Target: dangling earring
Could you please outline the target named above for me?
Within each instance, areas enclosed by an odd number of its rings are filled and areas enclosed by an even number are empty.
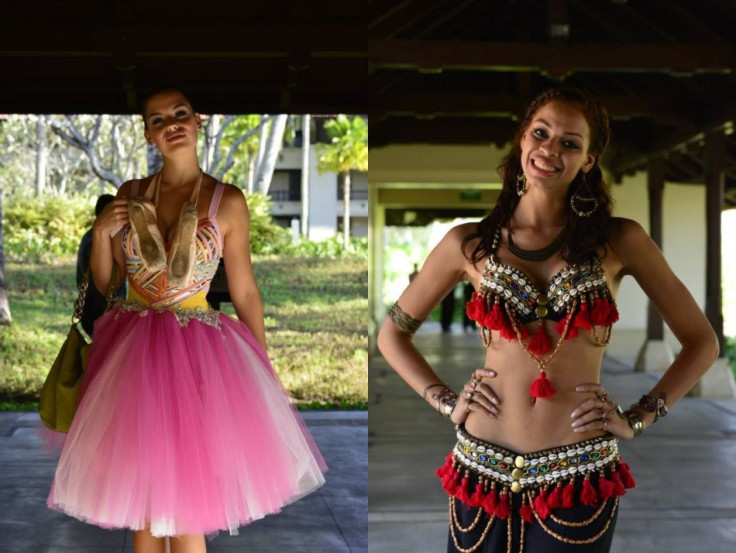
[[[598,201],[593,194],[587,182],[585,173],[582,173],[582,183],[578,190],[570,197],[570,205],[573,212],[579,217],[589,217],[598,209]],[[594,204],[589,210],[578,209],[575,202],[587,205]],[[587,188],[588,197],[584,197],[578,194],[583,187]]]
[[[527,190],[527,183],[525,175],[521,170],[516,179],[516,192],[519,197],[523,196]]]

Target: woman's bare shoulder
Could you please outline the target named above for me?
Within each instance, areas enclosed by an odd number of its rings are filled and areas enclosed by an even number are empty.
[[[624,258],[630,253],[634,252],[644,244],[650,241],[649,235],[639,222],[621,217],[613,217],[611,220],[611,231],[609,239],[609,244],[616,255]]]

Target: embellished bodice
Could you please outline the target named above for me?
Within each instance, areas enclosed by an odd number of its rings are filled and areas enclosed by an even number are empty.
[[[481,283],[481,290],[489,294],[502,295],[504,302],[510,302],[515,310],[518,322],[526,324],[538,319],[561,320],[567,313],[568,309],[575,300],[584,298],[592,292],[594,296],[611,297],[606,284],[605,275],[600,259],[596,256],[587,262],[580,265],[569,265],[563,268],[550,279],[545,290],[539,290],[531,279],[521,270],[512,266],[500,263],[492,254],[487,260]]]
[[[198,294],[202,296],[206,294],[217,269],[222,252],[222,238],[216,217],[217,210],[224,187],[223,183],[217,183],[206,217],[199,219],[195,236],[195,256],[194,267],[191,278],[182,286],[172,286],[169,282],[167,269],[152,271],[145,267],[136,249],[132,228],[129,224],[123,229],[122,245],[126,261],[126,266],[130,289],[129,295],[138,302],[156,308],[173,308]],[[172,244],[166,243],[167,257]]]
[[[575,338],[583,331],[589,331],[596,345],[606,346],[610,338],[611,326],[619,319],[615,302],[607,285],[604,271],[600,258],[596,255],[584,263],[567,265],[550,279],[545,290],[540,290],[524,272],[512,266],[500,263],[492,253],[487,260],[478,291],[473,293],[466,307],[467,316],[478,323],[481,336],[486,347],[490,346],[493,331],[498,331],[501,337],[510,340],[517,340],[525,352],[534,359],[540,370],[540,376],[531,384],[530,391],[533,398],[548,397],[556,392],[546,376],[546,367],[559,351],[565,341]],[[553,346],[542,321],[546,319],[556,321],[555,330],[559,335]],[[527,329],[527,325],[536,321],[540,321],[532,335]]]

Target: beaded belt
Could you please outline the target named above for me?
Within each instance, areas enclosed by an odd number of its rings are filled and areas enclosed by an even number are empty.
[[[477,526],[484,512],[490,517],[480,541],[483,541],[495,518],[511,520],[514,497],[520,496],[521,501],[516,501],[519,515],[525,523],[538,522],[547,533],[566,543],[591,543],[606,531],[615,513],[619,497],[636,485],[627,464],[620,459],[616,437],[606,435],[577,443],[526,454],[519,454],[469,435],[461,425],[457,430],[458,442],[436,473],[441,479],[443,488],[450,496],[451,528],[454,539],[457,531],[470,531],[458,524],[454,504],[455,498],[471,508],[479,508],[471,529]],[[570,540],[549,529],[544,522],[549,516],[557,523],[566,525],[552,513],[557,509],[568,509],[580,504],[600,507],[587,523],[595,520],[603,511],[609,498],[615,500],[608,519],[601,531],[591,538],[581,541]]]
[[[191,320],[197,320],[203,323],[216,328],[220,328],[220,312],[216,310],[202,307],[188,308],[179,306],[165,307],[156,307],[142,304],[136,301],[127,300],[116,302],[112,307],[117,310],[116,319],[120,312],[138,312],[140,316],[147,316],[150,312],[157,313],[171,312],[176,318],[179,325],[183,327],[188,325]]]
[[[570,475],[590,473],[608,466],[619,459],[617,442],[615,438],[603,436],[568,446],[523,455],[515,454],[507,450],[476,438],[459,428],[457,433],[458,442],[453,451],[455,458],[461,463],[480,474],[489,476],[498,483],[509,484],[510,491],[517,493],[526,488],[537,488],[543,485],[566,479]]]

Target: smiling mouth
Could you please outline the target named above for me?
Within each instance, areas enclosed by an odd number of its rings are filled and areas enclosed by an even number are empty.
[[[544,161],[535,158],[531,158],[531,164],[536,168],[542,171],[550,173],[560,171],[560,169],[554,166],[546,164]]]

